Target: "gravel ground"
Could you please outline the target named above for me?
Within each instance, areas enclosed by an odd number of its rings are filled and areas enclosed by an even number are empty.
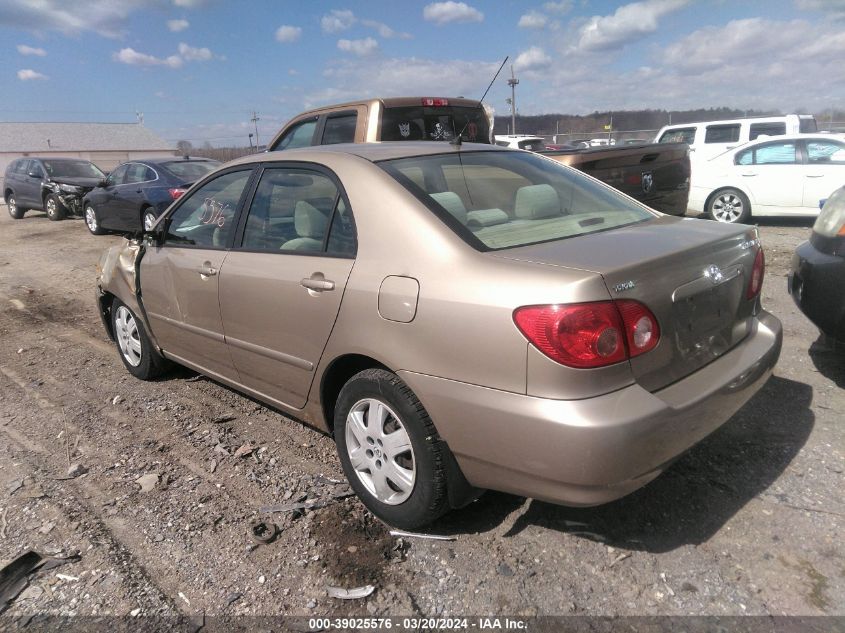
[[[441,520],[429,531],[455,537],[453,542],[394,537],[353,497],[341,498],[346,490],[332,440],[254,401],[184,369],[149,384],[131,378],[105,334],[94,305],[94,267],[102,251],[120,238],[91,236],[80,219],[53,223],[36,211],[15,222],[2,207],[0,217],[0,565],[31,548],[45,554],[80,552],[81,561],[37,574],[0,620],[19,625],[35,614],[74,615],[429,615],[845,615],[845,553],[843,549],[845,354],[827,349],[785,292],[791,251],[807,237],[812,221],[760,221],[768,264],[763,303],[784,322],[785,346],[773,379],[738,414],[650,485],[624,499],[596,509],[569,509],[494,492]],[[330,505],[301,513],[259,514],[261,505],[327,499]],[[281,529],[274,543],[257,545],[250,535],[253,520],[270,519]],[[326,586],[350,588],[370,584],[377,588],[367,599],[344,601],[327,596]],[[69,464],[79,464],[86,473],[66,479]]]

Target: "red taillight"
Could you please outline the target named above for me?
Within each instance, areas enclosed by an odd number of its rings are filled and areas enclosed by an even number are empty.
[[[422,98],[421,101],[423,106],[435,107],[448,106],[449,104],[448,99],[442,98]]]
[[[745,297],[749,300],[755,299],[760,294],[763,283],[765,268],[765,255],[761,246],[756,255]]]
[[[172,188],[168,190],[173,201],[181,197],[187,190],[183,188]]]
[[[518,308],[514,313],[514,321],[522,333],[543,353],[559,363],[575,368],[594,368],[613,364],[653,349],[659,340],[659,328],[653,314],[643,305],[634,301],[603,301],[580,304],[532,306]]]

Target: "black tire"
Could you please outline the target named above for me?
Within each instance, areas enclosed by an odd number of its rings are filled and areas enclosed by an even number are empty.
[[[152,345],[141,321],[129,307],[115,297],[111,309],[111,319],[115,343],[122,361],[127,370],[134,376],[142,380],[150,380],[157,377],[166,371],[169,364]],[[123,344],[132,346],[124,349]]]
[[[430,418],[422,405],[408,386],[394,374],[382,369],[367,369],[353,376],[340,391],[335,408],[334,433],[339,456],[345,474],[351,486],[366,507],[375,515],[390,525],[403,529],[414,529],[432,522],[444,514],[449,508],[445,467],[448,448],[440,439]],[[391,483],[388,467],[392,469],[400,458],[405,469],[410,464],[414,471],[413,484],[407,497],[397,502],[383,502],[365,484],[361,477],[370,478],[366,472],[360,477],[350,458],[350,448],[354,451],[369,447],[383,447],[384,452],[367,450],[369,472],[373,473],[384,464],[387,482]],[[347,440],[347,423],[350,412],[364,403],[380,403],[389,409],[379,430],[370,425],[361,428],[366,432],[368,444],[361,443],[353,448]],[[378,440],[391,425],[393,434],[403,428],[410,442],[410,450],[390,456],[387,447]],[[394,495],[402,496],[402,491],[394,484],[390,486]]]
[[[84,209],[84,217],[87,228],[94,235],[102,235],[106,232],[102,229],[99,217],[94,206],[90,203],[86,201]]]
[[[55,194],[49,194],[44,201],[44,209],[48,218],[52,221],[59,221],[64,219],[66,215],[66,212],[63,204]]]
[[[10,216],[14,219],[19,219],[23,218],[27,210],[17,205],[16,197],[15,197],[14,193],[9,193],[5,199]]]
[[[725,223],[745,223],[749,221],[751,217],[751,205],[746,195],[742,192],[733,188],[726,188],[718,191],[713,194],[708,201],[706,212],[710,219]]]

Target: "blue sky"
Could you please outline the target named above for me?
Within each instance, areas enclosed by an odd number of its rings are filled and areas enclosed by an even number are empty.
[[[845,0],[641,0],[637,2],[582,0],[463,2],[276,0],[0,0],[0,66],[6,90],[0,108],[0,120],[35,121],[136,121],[136,112],[143,113],[145,124],[166,139],[218,145],[246,144],[253,110],[258,113],[259,138],[265,142],[286,120],[305,108],[362,97],[407,95],[480,97],[502,60],[511,57],[487,98],[498,116],[509,116],[507,77],[512,63],[518,78],[518,113],[587,113],[597,110],[696,108],[722,106],[817,112],[845,106]]]

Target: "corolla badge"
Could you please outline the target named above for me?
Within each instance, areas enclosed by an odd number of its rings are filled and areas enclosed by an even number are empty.
[[[616,284],[613,289],[616,293],[620,293],[629,290],[634,289],[636,285],[633,280],[629,280],[622,283]]]
[[[720,268],[714,264],[710,264],[704,271],[704,277],[708,278],[714,285],[719,283],[724,280],[724,276]]]

